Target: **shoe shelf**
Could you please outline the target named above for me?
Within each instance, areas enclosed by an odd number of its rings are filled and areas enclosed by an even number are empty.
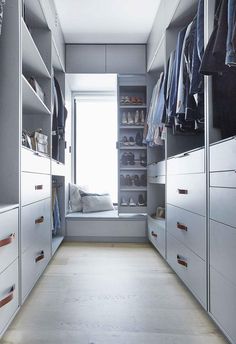
[[[147,191],[147,187],[141,187],[143,186],[137,187],[124,187],[122,186],[120,190],[120,191],[125,192],[123,191],[136,192],[145,192]]]
[[[120,129],[144,129],[144,125],[122,125],[121,124]]]
[[[147,212],[147,207],[145,206],[132,206],[126,205],[128,206],[121,206],[120,204],[120,212],[123,213],[130,214],[128,213],[133,214],[133,213],[138,214],[146,214]]]
[[[138,167],[132,166],[134,167],[129,167],[121,166],[120,169],[120,171],[145,171],[148,169],[145,167]]]
[[[148,107],[145,105],[120,105],[120,109],[144,109]]]
[[[123,150],[145,150],[147,149],[146,146],[137,146],[133,145],[135,146],[120,146],[120,149]]]

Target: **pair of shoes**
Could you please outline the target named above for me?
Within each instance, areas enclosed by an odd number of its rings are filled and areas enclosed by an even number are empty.
[[[141,97],[133,96],[129,98],[131,99],[130,100],[132,104],[139,104],[139,105],[143,104],[143,99]]]
[[[139,176],[137,175],[135,175],[134,178],[134,185],[139,187],[141,185]]]
[[[121,159],[121,164],[126,166],[126,165],[130,164],[128,165],[135,165],[135,157],[133,153],[131,152],[126,152],[122,154]]]
[[[134,120],[132,115],[129,111],[127,114],[124,112],[123,112],[121,121],[122,125],[132,125],[134,124]]]
[[[145,202],[144,198],[142,194],[140,194],[138,198],[138,204],[136,205],[141,206],[145,206],[146,203]]]
[[[126,180],[124,176],[125,175],[120,175],[120,184],[121,186],[125,186],[126,184]]]
[[[125,146],[134,146],[135,144],[135,142],[134,137],[130,136],[129,139],[125,136],[122,138],[122,144]]]
[[[126,96],[121,96],[120,100],[120,104],[130,104],[130,97]]]
[[[138,109],[135,114],[134,120],[134,124],[137,125],[144,125],[145,121],[145,117],[143,109],[140,114]]]
[[[141,166],[146,167],[147,165],[147,158],[145,154],[140,154],[140,164]]]
[[[143,186],[147,186],[147,178],[146,174],[142,174],[140,178],[140,185]]]
[[[136,135],[135,140],[136,145],[141,146],[143,145],[143,135],[142,131],[138,131]]]
[[[128,203],[125,198],[126,197],[122,197],[121,200],[121,201],[120,205],[123,206],[136,206],[136,204],[133,199],[134,198],[130,197]]]
[[[130,175],[126,175],[125,181],[125,185],[128,186],[132,186],[133,185],[133,181],[131,176]]]

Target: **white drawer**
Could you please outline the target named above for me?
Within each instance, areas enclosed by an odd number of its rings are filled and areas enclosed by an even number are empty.
[[[167,187],[167,203],[171,204],[198,214],[205,216],[206,209],[205,208],[205,197],[206,193],[205,186],[206,185],[205,180],[205,174],[190,174],[188,175],[181,175],[171,176],[173,175],[168,176]]]
[[[22,147],[21,160],[21,167],[22,171],[27,172],[50,174],[50,158],[45,156],[41,153],[35,152],[26,148]]]
[[[216,221],[218,221],[231,226],[236,227],[236,213],[235,209],[236,193],[236,187],[235,189],[225,188],[219,188],[211,187],[210,190],[210,218]]]
[[[204,260],[206,256],[206,242],[205,217],[189,212],[185,210],[168,204],[167,207],[167,231]]]
[[[166,177],[164,176],[156,176],[150,177],[152,176],[148,176],[148,183],[155,184],[165,184],[166,180]]]
[[[157,163],[153,163],[147,166],[147,173],[149,177],[165,176],[166,172],[165,163],[165,161],[161,161]]]
[[[22,252],[31,247],[33,243],[37,243],[43,246],[50,243],[51,230],[50,226],[51,206],[51,199],[47,199],[29,205],[22,208],[22,212],[21,221],[22,224],[21,229],[22,235],[21,248]]]
[[[219,273],[212,267],[210,270],[210,312],[225,332],[228,337],[230,338],[232,343],[236,343],[236,328],[235,324],[236,314],[236,286],[227,280]]]
[[[235,160],[236,152],[236,141],[235,137],[228,140],[223,141],[219,143],[215,144],[210,147],[210,171],[217,171],[232,170],[236,170],[236,158]]]
[[[19,306],[18,291],[18,260],[13,263],[5,270],[0,274],[0,335],[8,325],[17,310]]]
[[[211,220],[210,223],[210,264],[219,272],[229,280],[236,285],[236,272],[235,268],[236,256],[236,229],[219,223]]]
[[[231,187],[236,188],[236,171],[225,171],[221,172],[211,172],[210,175],[210,186],[219,187]]]
[[[10,211],[0,214],[0,273],[10,264],[18,257],[18,232],[19,234],[18,227],[18,209],[15,209]]]
[[[21,264],[22,264],[21,268],[22,274],[21,278],[22,282],[22,298],[24,301],[26,297],[33,287],[47,265],[50,259],[50,249],[49,245],[45,246],[41,246],[41,247],[38,245],[39,248],[34,247],[30,248],[22,254],[22,260]]]
[[[170,265],[177,274],[190,289],[201,303],[206,308],[206,269],[205,262],[200,257],[195,254],[171,235],[167,231],[167,260]]]
[[[165,231],[166,233],[165,226],[165,219],[161,220],[162,219],[158,220],[154,219],[150,216],[148,216],[148,235],[149,239],[151,242],[157,249],[161,254],[164,258],[165,257],[166,249],[166,236]]]
[[[184,153],[184,154],[177,155],[167,160],[167,174],[170,175],[184,174],[195,173],[204,173],[205,169],[204,154],[204,149],[200,149],[198,150]]]
[[[50,187],[51,183],[50,179],[50,175],[38,174],[22,172],[21,187],[22,187],[21,192],[22,197],[21,195],[22,204],[23,206],[40,200],[45,199],[50,197],[51,193]]]

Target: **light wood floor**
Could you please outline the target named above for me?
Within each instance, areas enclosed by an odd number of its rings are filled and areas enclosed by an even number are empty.
[[[0,343],[29,344],[39,343],[92,344],[222,344],[226,342],[212,322],[194,299],[150,245],[111,244],[87,244],[67,243],[62,245],[51,263]]]

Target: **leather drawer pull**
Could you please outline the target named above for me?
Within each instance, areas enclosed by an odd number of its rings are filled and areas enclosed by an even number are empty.
[[[43,216],[39,217],[39,218],[35,220],[35,224],[40,224],[44,222],[44,216]]]
[[[178,227],[176,228],[186,231],[188,231],[188,227],[186,225],[182,224],[179,222],[177,222],[176,226]]]
[[[188,194],[188,190],[184,189],[178,189],[178,193],[181,194]]]
[[[1,240],[0,241],[0,247],[6,246],[12,243],[15,238],[15,233],[11,234],[8,238]]]
[[[15,285],[13,285],[10,289],[10,290],[7,296],[1,300],[0,301],[0,308],[1,308],[13,300],[14,296]]]
[[[41,251],[39,255],[35,258],[35,263],[36,263],[44,259],[45,258],[44,253],[44,251]]]
[[[35,190],[42,190],[43,189],[43,185],[35,185]]]
[[[153,230],[151,233],[152,236],[157,238],[158,236],[156,233],[155,234]]]
[[[185,258],[182,256],[178,254],[177,256],[177,260],[178,264],[183,266],[186,267],[188,266],[188,262],[187,264],[186,258]]]

